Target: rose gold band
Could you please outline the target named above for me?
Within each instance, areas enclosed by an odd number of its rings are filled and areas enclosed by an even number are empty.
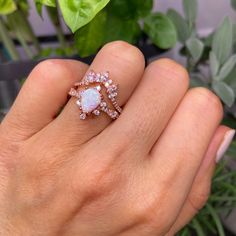
[[[109,77],[109,72],[101,73],[95,73],[94,71],[90,71],[81,82],[76,83],[73,88],[69,91],[69,95],[78,99],[76,103],[79,107],[80,111],[80,119],[84,120],[91,114],[98,116],[103,112],[113,119],[117,119],[122,112],[122,108],[118,104],[116,99],[118,95],[118,86],[114,84],[112,80]],[[109,100],[109,102],[106,102],[104,97],[102,93],[103,89]],[[110,103],[114,108],[110,109],[108,103]]]

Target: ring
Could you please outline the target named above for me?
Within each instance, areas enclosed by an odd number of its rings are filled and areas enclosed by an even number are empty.
[[[103,112],[107,114],[111,118],[114,120],[118,118],[122,112],[122,108],[118,104],[116,99],[118,95],[118,85],[115,85],[111,79],[110,80],[109,72],[101,73],[95,73],[94,71],[90,71],[84,78],[81,82],[75,83],[73,88],[70,89],[69,94],[72,97],[78,98],[77,99],[76,103],[80,110],[80,119],[85,120],[88,116],[92,114],[98,116]],[[104,91],[107,96],[109,101],[108,102],[105,100]],[[112,110],[109,106],[109,102],[112,107]]]

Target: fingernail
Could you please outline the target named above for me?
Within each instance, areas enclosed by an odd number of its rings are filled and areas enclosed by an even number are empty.
[[[220,162],[221,160],[224,156],[224,155],[228,149],[230,145],[233,140],[236,131],[234,130],[230,130],[225,134],[224,139],[221,144],[217,152],[216,159],[216,163]]]

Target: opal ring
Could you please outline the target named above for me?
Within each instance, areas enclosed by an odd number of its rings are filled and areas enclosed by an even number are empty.
[[[70,89],[69,94],[72,98],[73,97],[77,98],[76,103],[79,108],[80,112],[80,119],[85,120],[89,115],[99,116],[103,112],[107,114],[108,116],[114,120],[117,119],[122,112],[122,108],[118,104],[116,99],[118,95],[118,85],[115,85],[109,76],[109,72],[101,73],[95,73],[94,71],[90,71],[84,78],[81,82],[76,83],[73,88]],[[106,97],[108,98],[106,101]]]

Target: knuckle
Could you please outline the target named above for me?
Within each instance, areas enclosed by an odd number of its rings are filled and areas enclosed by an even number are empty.
[[[115,41],[113,42],[107,43],[102,49],[101,51],[107,53],[111,54],[113,56],[130,63],[139,63],[143,65],[144,68],[145,63],[144,56],[140,50],[136,47],[126,42],[122,41]]]
[[[73,78],[73,74],[65,60],[59,59],[47,59],[47,60],[40,62],[33,70],[30,75],[30,78],[43,78],[48,79],[58,77]],[[50,70],[50,74],[49,72]]]
[[[190,95],[195,103],[205,108],[206,106],[211,108],[211,112],[214,111],[220,115],[221,116],[223,116],[223,107],[221,102],[219,98],[213,92],[208,89],[201,87],[197,87],[199,88],[194,88],[189,91]]]
[[[86,198],[96,198],[107,193],[111,191],[115,191],[116,187],[121,185],[120,177],[114,173],[115,172],[111,170],[112,166],[104,164],[105,165],[97,165],[96,168],[92,167],[89,165],[84,167],[84,169],[82,172],[73,174],[73,178],[71,181],[71,186],[72,190],[75,195],[75,196],[83,194],[82,195]],[[77,179],[84,179],[84,176],[86,176],[86,181],[82,181],[78,183]]]
[[[166,231],[168,227],[171,223],[171,219],[168,214],[166,210],[165,212],[165,207],[162,207],[166,202],[164,194],[160,194],[160,196],[156,196],[153,198],[149,199],[142,197],[140,199],[133,201],[126,206],[126,211],[128,215],[131,220],[132,224],[145,224],[150,231],[161,232],[162,232]]]
[[[165,78],[168,79],[181,80],[181,83],[185,85],[187,88],[189,85],[189,75],[187,71],[183,66],[172,60],[167,58],[163,58],[155,61],[148,65],[147,70],[157,70],[157,73],[161,75]]]
[[[206,203],[208,200],[210,193],[210,186],[205,186],[201,188],[197,191],[192,191],[189,196],[187,201],[188,201],[190,205],[196,213],[203,208]]]

